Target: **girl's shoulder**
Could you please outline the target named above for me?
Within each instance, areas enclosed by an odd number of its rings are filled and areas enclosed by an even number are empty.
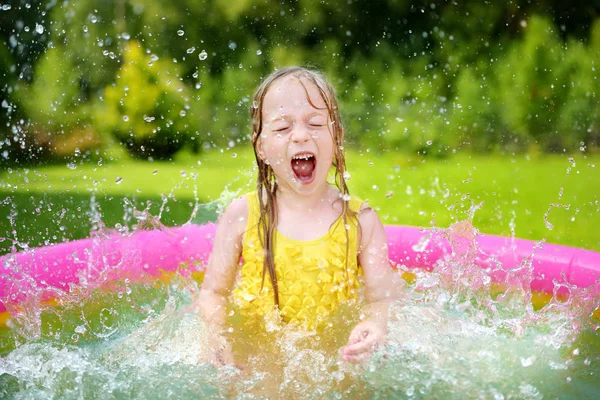
[[[242,196],[235,199],[229,204],[220,218],[222,222],[223,220],[226,224],[233,225],[239,228],[245,228],[245,223],[240,223],[247,220],[249,212],[249,202],[246,196]]]
[[[249,206],[249,200],[245,194],[241,196],[236,198],[228,205],[226,209],[225,214],[230,214],[233,216],[244,216],[241,214],[247,214]]]
[[[380,218],[377,212],[365,201],[360,203],[358,214],[358,222],[360,227],[359,234],[359,239],[360,247],[362,248],[370,242],[374,232],[380,228],[383,229],[383,226]]]
[[[258,192],[256,191],[251,191],[241,196],[239,199],[243,199],[245,202],[246,211],[246,215],[251,214],[249,215],[253,215],[259,212],[259,208],[260,208]]]

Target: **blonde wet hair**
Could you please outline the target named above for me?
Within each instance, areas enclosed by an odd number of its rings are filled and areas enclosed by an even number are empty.
[[[308,101],[314,108],[318,109],[310,97],[304,82],[308,81],[315,85],[327,107],[329,119],[328,128],[333,140],[333,149],[334,153],[333,164],[335,171],[335,184],[341,194],[342,206],[342,218],[344,226],[348,226],[348,221],[357,216],[348,206],[349,192],[346,182],[346,164],[343,151],[344,147],[344,131],[334,88],[330,84],[321,73],[316,70],[295,66],[278,69],[266,77],[259,86],[254,95],[251,109],[252,127],[252,140],[258,171],[257,187],[260,212],[258,224],[258,232],[264,251],[264,261],[262,281],[263,288],[267,272],[274,290],[274,300],[277,307],[279,307],[279,296],[273,251],[274,247],[274,232],[277,225],[277,207],[276,198],[277,184],[273,170],[259,155],[258,148],[263,126],[263,118],[262,114],[264,99],[268,91],[275,82],[286,77],[296,77],[304,88]],[[346,229],[346,267],[349,250],[348,229]]]

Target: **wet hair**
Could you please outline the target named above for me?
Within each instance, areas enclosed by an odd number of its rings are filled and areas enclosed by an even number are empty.
[[[274,246],[274,232],[277,225],[277,207],[276,198],[277,184],[274,172],[270,165],[259,156],[257,149],[263,127],[263,119],[262,115],[264,99],[268,91],[276,81],[288,77],[297,78],[304,88],[308,101],[313,107],[318,109],[310,97],[305,83],[309,82],[317,88],[327,107],[329,119],[328,128],[333,140],[333,149],[334,153],[333,164],[335,171],[335,184],[341,194],[343,223],[347,228],[349,219],[356,217],[356,213],[350,209],[348,202],[350,198],[345,176],[346,166],[343,150],[344,140],[344,131],[334,88],[329,83],[320,72],[316,70],[295,66],[277,70],[266,77],[257,89],[254,95],[251,109],[252,127],[252,141],[258,168],[257,186],[260,214],[258,225],[258,234],[264,250],[264,261],[261,291],[264,284],[266,275],[268,272],[274,291],[274,300],[277,307],[279,307],[279,297],[273,250]],[[349,244],[348,229],[346,228],[346,278],[348,278],[347,263],[348,265]]]

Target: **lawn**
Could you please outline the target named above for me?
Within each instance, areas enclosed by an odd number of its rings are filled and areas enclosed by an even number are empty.
[[[378,211],[385,224],[395,224],[446,227],[454,221],[468,218],[474,205],[479,207],[473,214],[474,225],[484,233],[507,235],[600,250],[600,155],[482,156],[458,155],[449,159],[441,160],[389,153],[383,154],[352,151],[348,155],[348,164],[351,177],[349,184],[352,193],[370,202]],[[182,224],[189,220],[197,205],[195,221],[213,220],[216,208],[227,203],[236,192],[243,193],[254,188],[253,153],[232,149],[221,152],[216,150],[198,157],[183,152],[172,162],[113,161],[109,162],[69,164],[7,170],[0,173],[0,238],[0,253],[8,252],[12,247],[36,246],[89,236],[92,230],[113,228],[126,229],[137,222],[132,209],[142,210],[146,208],[166,225]]]

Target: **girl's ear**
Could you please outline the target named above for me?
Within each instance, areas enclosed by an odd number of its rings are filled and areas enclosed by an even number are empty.
[[[262,138],[260,133],[257,133],[258,137],[256,143],[256,152],[259,157],[262,161],[266,161],[266,157],[263,148],[263,143]]]

